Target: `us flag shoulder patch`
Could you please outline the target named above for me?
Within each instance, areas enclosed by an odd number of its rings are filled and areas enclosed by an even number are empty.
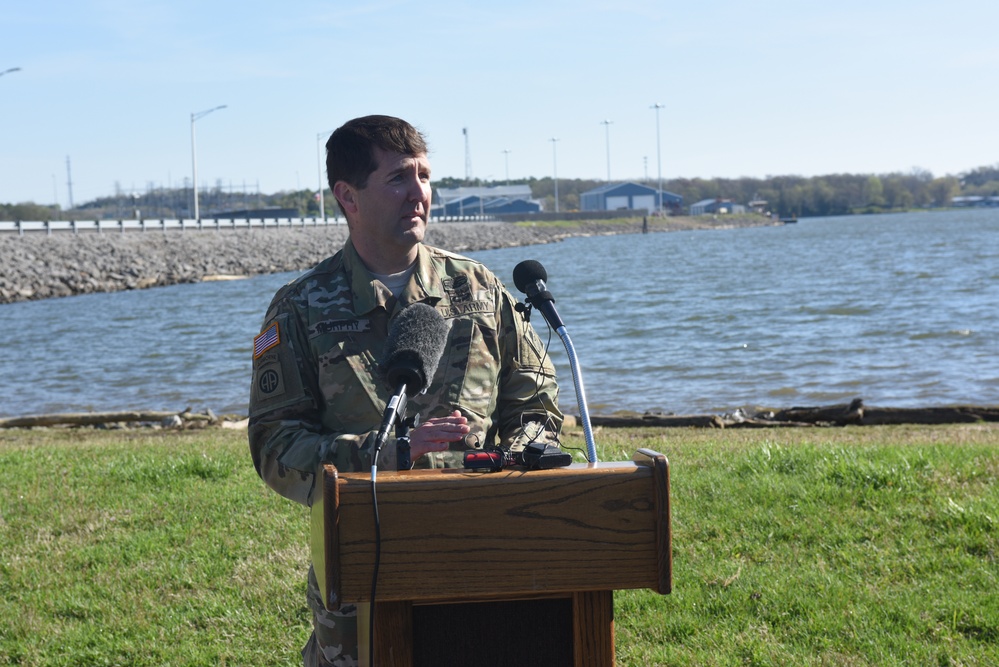
[[[274,322],[269,327],[254,338],[254,347],[253,358],[257,359],[267,351],[277,345],[280,342],[278,322]]]

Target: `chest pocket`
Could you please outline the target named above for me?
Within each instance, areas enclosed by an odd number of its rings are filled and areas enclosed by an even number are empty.
[[[474,315],[452,319],[447,348],[441,362],[442,368],[438,370],[437,377],[443,381],[442,393],[448,402],[483,416],[490,414],[495,405],[498,392],[498,378],[500,363],[495,317],[492,313],[478,313]]]
[[[335,431],[359,432],[366,431],[379,422],[384,408],[384,399],[379,397],[377,369],[377,360],[370,350],[362,346],[358,346],[351,336],[335,335],[321,335],[311,341],[318,363],[318,382],[325,406],[335,406],[336,410],[324,410],[323,423]]]

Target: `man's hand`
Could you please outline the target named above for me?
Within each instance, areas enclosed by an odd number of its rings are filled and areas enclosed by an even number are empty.
[[[446,450],[449,443],[462,439],[470,430],[465,417],[457,410],[448,416],[427,419],[409,432],[410,440],[411,458],[414,462],[426,453]]]

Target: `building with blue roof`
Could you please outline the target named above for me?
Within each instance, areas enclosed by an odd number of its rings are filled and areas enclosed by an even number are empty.
[[[606,184],[580,194],[580,210],[585,211],[612,211],[617,210],[653,212],[659,210],[661,201],[663,209],[670,213],[679,213],[682,205],[682,196],[664,190],[660,193],[657,189],[632,182]]]

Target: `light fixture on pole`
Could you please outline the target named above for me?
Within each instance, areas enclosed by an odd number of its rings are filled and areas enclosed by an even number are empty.
[[[512,151],[509,149],[505,149],[501,152],[503,152],[505,156],[505,172],[506,184],[509,185],[509,179],[508,156]]]
[[[553,166],[554,188],[555,212],[559,213],[559,195],[558,188],[557,165],[557,160],[556,145],[559,139],[554,137],[550,139],[553,145]]]
[[[6,74],[16,72],[21,70],[21,68],[19,67],[15,67],[11,68],[7,68],[9,69],[0,72],[0,76],[2,76]]]
[[[198,197],[196,145],[195,134],[195,122],[201,118],[215,111],[226,108],[227,105],[221,105],[204,111],[191,113],[191,133],[192,161],[193,179],[192,183],[194,208],[194,220],[200,220],[199,202]]]
[[[317,163],[318,173],[319,195],[319,205],[321,218],[326,222],[326,216],[324,198],[324,194],[325,184],[322,175],[322,149],[324,137],[328,138],[333,132],[317,133]]]
[[[659,110],[665,106],[659,102],[650,107],[656,111],[656,124],[657,146],[658,183],[658,193],[659,213],[661,217],[663,213],[663,197],[661,163],[659,117]]]
[[[609,129],[609,125],[614,122],[606,119],[600,122],[605,126],[606,143],[607,163],[607,180],[609,183],[611,179],[610,158]]]

